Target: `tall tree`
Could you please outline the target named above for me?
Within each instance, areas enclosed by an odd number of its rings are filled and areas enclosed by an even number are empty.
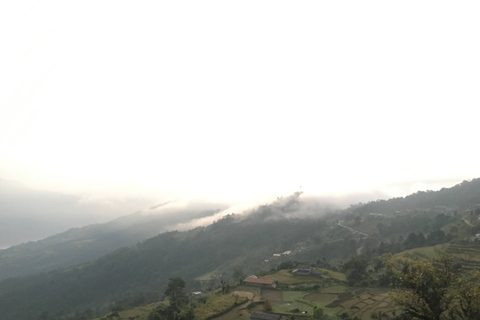
[[[354,285],[360,282],[365,279],[366,275],[366,268],[368,265],[368,260],[362,256],[353,256],[343,264],[342,269],[345,273],[347,277],[348,281],[350,285]]]
[[[183,291],[185,287],[185,282],[182,278],[178,277],[174,277],[176,278],[170,278],[169,281],[165,294],[167,296],[170,298],[170,301],[177,301],[181,298],[182,298],[186,297]]]
[[[397,289],[391,292],[392,299],[401,307],[405,313],[419,319],[428,320],[441,320],[451,318],[456,304],[451,302],[455,299],[455,287],[458,282],[458,277],[453,271],[453,264],[450,256],[442,255],[433,260],[414,260],[406,258],[387,259],[387,271]]]
[[[185,304],[188,300],[184,292],[185,282],[182,278],[176,277],[174,278],[170,278],[167,288],[164,294],[169,297],[170,301],[169,309],[168,307],[167,311],[168,317],[170,319],[176,319],[176,316],[180,311],[181,306]]]
[[[457,293],[460,300],[456,303],[455,316],[461,319],[475,320],[480,319],[480,271],[473,271],[473,272],[463,276],[460,278],[457,284]]]
[[[245,277],[245,275],[243,271],[240,267],[235,267],[233,271],[232,278],[234,282],[237,282],[241,284]]]

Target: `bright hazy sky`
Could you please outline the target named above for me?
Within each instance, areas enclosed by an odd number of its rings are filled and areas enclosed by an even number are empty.
[[[480,176],[480,5],[478,1],[89,1],[8,1],[0,1],[0,178],[18,181],[35,188],[69,193],[151,197],[159,199],[186,197],[236,200],[250,197],[287,195],[300,189],[312,194],[333,194],[374,189],[402,195],[422,186],[450,185]]]

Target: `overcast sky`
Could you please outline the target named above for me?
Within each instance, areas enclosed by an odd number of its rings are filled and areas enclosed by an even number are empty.
[[[7,1],[0,2],[0,178],[14,180],[34,188],[68,193],[125,197],[150,197],[159,201],[190,197],[234,201],[251,198],[287,195],[300,189],[311,194],[334,194],[381,189],[392,195],[403,195],[421,188],[438,188],[480,176],[480,4],[476,1],[165,1]]]

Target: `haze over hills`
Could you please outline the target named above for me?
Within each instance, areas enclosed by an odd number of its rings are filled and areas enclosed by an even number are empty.
[[[88,195],[80,195],[66,194],[35,189],[27,187],[17,182],[0,178],[0,250],[29,241],[36,241],[71,229],[110,221],[123,216],[129,216],[131,212],[142,211],[144,215],[149,211],[142,209],[151,207],[156,201],[151,198],[126,198],[92,194]],[[391,196],[392,192],[397,195],[402,194],[412,188],[402,186],[398,187],[391,187],[392,190],[369,190],[341,195],[325,195],[321,196],[321,202],[344,208],[353,203],[362,202],[379,199],[385,199]],[[219,208],[226,208],[228,203],[234,206],[233,211],[244,210],[259,204],[271,202],[276,197],[268,197],[260,199],[249,199],[244,203],[222,202]],[[419,188],[431,187],[435,189],[440,187],[453,185],[453,180],[433,182],[429,184],[422,184]],[[209,200],[194,201],[196,207],[202,202],[213,203]],[[174,200],[171,205],[175,206],[173,202],[182,206],[182,201]],[[129,217],[118,221],[128,221]]]
[[[288,260],[317,262],[340,268],[344,260],[359,254],[371,258],[385,250],[399,250],[417,245],[412,233],[426,233],[422,241],[431,245],[455,240],[461,242],[475,234],[477,230],[463,220],[475,213],[480,202],[480,178],[435,192],[420,192],[407,197],[354,205],[345,211],[335,211],[310,198],[302,199],[301,192],[278,200],[270,204],[261,206],[241,215],[228,215],[207,226],[185,231],[174,231],[163,233],[133,246],[121,248],[96,260],[72,267],[26,277],[5,279],[0,282],[0,306],[4,319],[34,319],[47,310],[54,319],[74,312],[92,308],[102,310],[113,303],[128,305],[158,301],[170,277],[184,277],[191,289],[201,289],[201,283],[194,281],[200,277],[210,279],[212,274],[221,274],[230,279],[235,268],[240,268],[245,274],[274,269],[281,263]],[[382,218],[369,215],[376,204],[384,205],[376,211]],[[441,214],[428,209],[446,206]],[[284,252],[291,253],[274,258],[271,254],[278,254]],[[363,228],[361,233],[355,232],[352,228]]]
[[[106,223],[91,225],[80,228],[75,228],[41,240],[11,247],[0,252],[0,279],[44,272],[62,267],[68,267],[83,262],[94,260],[121,247],[134,245],[138,242],[172,229],[179,224],[206,217],[211,217],[227,207],[223,204],[204,203],[200,204],[165,203],[138,212],[115,219]]]
[[[233,2],[28,0],[24,1],[0,1],[0,85],[0,180],[0,197],[0,320],[85,320],[104,315],[113,306],[130,306],[160,301],[169,277],[183,277],[189,290],[215,288],[214,278],[224,274],[232,282],[235,269],[250,274],[275,272],[281,263],[313,265],[351,276],[344,266],[351,257],[367,268],[353,272],[357,278],[341,284],[362,287],[379,285],[378,259],[384,252],[398,253],[422,246],[455,246],[463,254],[466,242],[474,252],[480,237],[479,180],[460,181],[480,176],[480,94],[479,59],[480,39],[480,2],[413,1],[409,2],[251,1]],[[479,269],[480,245],[477,263],[468,262],[470,267]]]
[[[71,195],[33,189],[11,180],[0,179],[0,250],[24,242],[38,240],[67,230],[71,228],[106,222],[114,217],[122,216],[152,205],[152,200],[139,198],[107,198],[100,196],[85,196]]]

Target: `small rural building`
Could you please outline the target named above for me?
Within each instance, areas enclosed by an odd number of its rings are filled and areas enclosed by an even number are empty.
[[[192,298],[195,299],[203,298],[206,295],[204,294],[203,293],[199,291],[194,291],[196,292],[192,292],[191,295]]]
[[[245,285],[249,285],[263,287],[268,287],[275,288],[276,286],[276,284],[274,280],[270,279],[266,279],[254,277],[250,276],[250,277],[245,278],[243,282]]]
[[[309,276],[311,274],[312,270],[313,269],[309,266],[305,265],[298,265],[296,269],[291,272],[297,275],[302,275]]]
[[[306,265],[298,265],[296,269],[292,271],[292,274],[306,276],[320,276],[322,275],[322,271],[320,270],[313,270],[310,266]]]
[[[283,316],[278,314],[268,313],[253,312],[250,316],[250,320],[289,320],[289,318]]]

